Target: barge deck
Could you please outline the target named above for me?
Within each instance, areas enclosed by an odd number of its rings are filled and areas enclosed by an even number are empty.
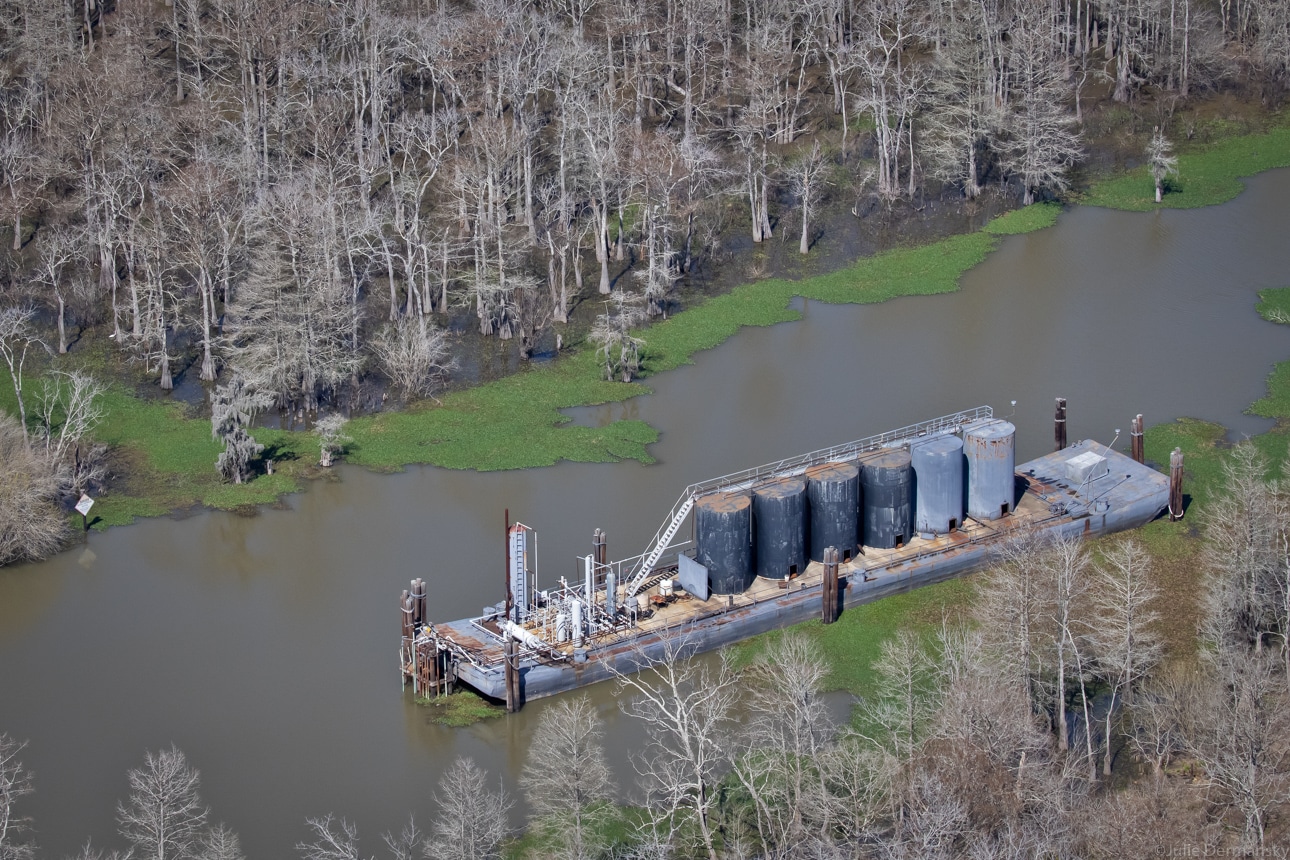
[[[988,566],[1000,543],[1020,535],[1098,535],[1137,527],[1159,516],[1170,503],[1170,478],[1101,444],[1086,440],[1020,465],[1014,471],[1016,505],[994,520],[966,517],[946,534],[917,534],[891,548],[860,547],[857,555],[830,565],[811,560],[799,574],[786,579],[755,578],[747,589],[735,594],[695,594],[677,587],[695,550],[684,544],[670,558],[655,550],[619,563],[589,555],[587,582],[534,594],[526,614],[502,604],[491,615],[434,624],[425,618],[425,588],[416,581],[404,600],[404,642],[399,655],[404,675],[421,695],[435,695],[460,683],[516,709],[520,702],[565,692],[634,671],[663,656],[678,637],[689,654],[710,651],[768,631],[822,616],[828,621],[840,611]],[[574,604],[589,617],[571,632],[568,615],[543,608]],[[517,523],[508,536],[523,578],[521,529]],[[838,604],[830,614],[826,596],[831,588]],[[665,522],[661,540],[669,544],[677,529],[668,535]],[[759,481],[787,470],[761,471]],[[809,459],[837,459],[834,450]],[[889,440],[868,450],[900,444]]]

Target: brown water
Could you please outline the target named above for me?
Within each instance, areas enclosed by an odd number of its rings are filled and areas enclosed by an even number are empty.
[[[1019,424],[1019,456],[1036,456],[1051,445],[1052,397],[1069,398],[1071,439],[1089,435],[1107,441],[1139,411],[1151,424],[1186,414],[1222,422],[1242,434],[1268,426],[1240,413],[1258,395],[1273,362],[1290,356],[1288,331],[1260,320],[1253,310],[1256,289],[1286,284],[1290,265],[1290,170],[1262,175],[1237,201],[1214,209],[1141,215],[1082,209],[1066,214],[1055,229],[1012,239],[964,279],[961,293],[862,307],[804,306],[805,321],[745,332],[688,367],[653,379],[656,395],[601,409],[576,410],[581,422],[638,416],[663,430],[654,464],[576,465],[485,476],[426,468],[386,477],[342,467],[339,482],[320,483],[253,518],[218,513],[148,522],[98,535],[42,565],[0,571],[0,729],[31,741],[25,759],[36,772],[37,793],[23,804],[36,821],[45,857],[71,853],[90,835],[99,847],[116,847],[114,808],[144,750],[176,743],[203,772],[204,795],[218,817],[239,831],[250,857],[292,857],[307,816],[335,812],[357,822],[370,854],[381,830],[398,828],[411,811],[428,824],[437,775],[456,755],[471,755],[513,787],[526,737],[547,703],[532,703],[521,715],[456,731],[431,725],[400,689],[396,663],[396,595],[413,575],[429,579],[435,618],[469,615],[500,598],[503,509],[539,530],[538,583],[574,572],[573,554],[588,551],[593,527],[608,529],[612,555],[639,553],[682,487],[694,481],[986,402]],[[593,691],[615,749],[628,750],[638,737],[605,688]]]

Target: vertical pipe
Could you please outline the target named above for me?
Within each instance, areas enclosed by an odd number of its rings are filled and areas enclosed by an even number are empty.
[[[1175,448],[1170,457],[1170,479],[1169,512],[1171,521],[1177,521],[1182,519],[1184,514],[1183,480],[1183,467],[1184,455],[1180,448]]]
[[[1067,419],[1067,407],[1065,398],[1056,398],[1056,404],[1054,424],[1054,430],[1055,450],[1060,451],[1067,447],[1067,431],[1066,427]]]
[[[583,597],[587,610],[585,618],[586,627],[590,628],[593,622],[593,612],[595,593],[595,568],[594,557],[590,555],[585,559],[585,577]]]
[[[617,611],[616,598],[616,580],[615,575],[612,570],[606,573],[605,582],[605,611],[612,622],[616,617]]]
[[[510,571],[511,565],[509,508],[504,512],[505,527],[504,531],[505,559],[504,575],[505,587],[505,618],[512,621],[513,609],[513,596]]]
[[[1132,458],[1137,462],[1141,464],[1145,463],[1143,420],[1143,414],[1137,414],[1132,421],[1131,440],[1131,448]]]

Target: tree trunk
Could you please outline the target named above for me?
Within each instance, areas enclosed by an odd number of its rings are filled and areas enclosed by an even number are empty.
[[[802,205],[802,227],[799,250],[801,254],[806,255],[809,250],[809,226],[808,222],[809,216],[809,208],[807,200],[803,198]]]
[[[59,341],[59,354],[66,354],[68,350],[65,319],[65,303],[61,294],[57,294],[58,310],[57,325]]]

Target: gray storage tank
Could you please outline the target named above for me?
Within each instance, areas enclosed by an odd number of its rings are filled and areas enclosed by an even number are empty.
[[[964,429],[963,439],[968,471],[968,489],[967,512],[973,518],[993,521],[1013,511],[1016,500],[1015,471],[1015,427],[1010,422],[996,419],[979,422]]]
[[[782,477],[757,487],[753,491],[752,498],[756,575],[776,579],[804,572],[807,565],[807,530],[808,514],[806,481],[799,477]]]
[[[958,527],[963,521],[965,486],[965,462],[963,442],[956,436],[944,435],[916,443],[910,447],[911,463],[914,475],[915,519],[914,529],[921,535],[929,536],[949,533]]]
[[[850,561],[858,549],[860,489],[859,469],[855,464],[834,462],[812,467],[805,472],[809,507],[809,556],[811,560],[822,561],[824,549],[832,545],[837,548],[841,561]]]
[[[902,448],[889,450],[863,460],[861,466],[863,545],[879,548],[893,548],[906,544],[912,535],[912,489],[913,477],[910,452]]]
[[[752,545],[752,506],[748,495],[736,493],[718,493],[698,498],[694,507],[696,538],[696,560],[707,568],[710,590],[717,594],[733,594],[743,592],[753,582]]]

